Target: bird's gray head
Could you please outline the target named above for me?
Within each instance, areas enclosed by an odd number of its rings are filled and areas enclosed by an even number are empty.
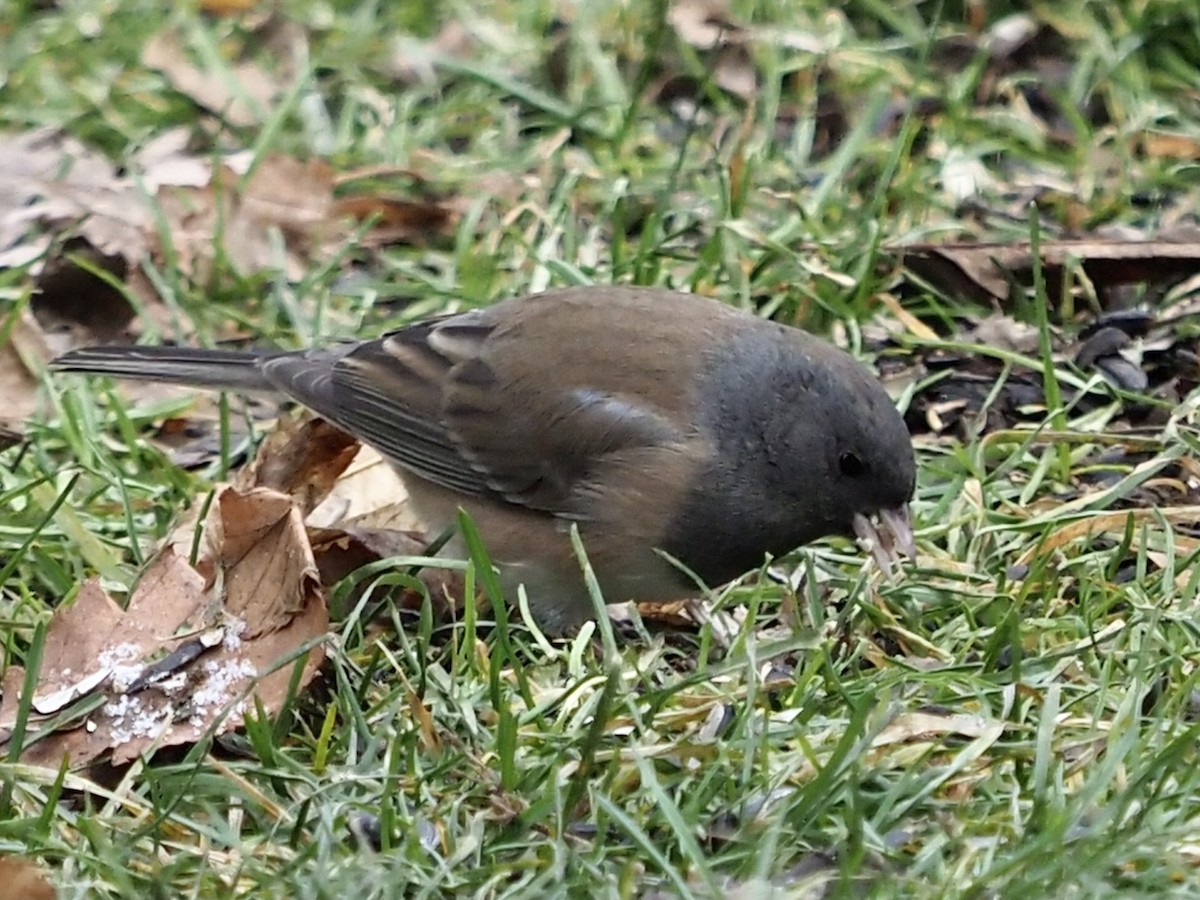
[[[772,339],[728,343],[704,382],[704,425],[716,447],[713,466],[705,475],[691,503],[705,508],[706,515],[684,515],[674,544],[692,551],[681,556],[711,583],[719,583],[761,563],[764,549],[777,556],[825,535],[855,535],[871,542],[878,558],[893,557],[896,550],[910,551],[912,542],[906,509],[915,487],[916,466],[912,444],[905,423],[880,382],[852,356],[806,333],[764,322]],[[687,521],[719,523],[701,535],[687,532]]]

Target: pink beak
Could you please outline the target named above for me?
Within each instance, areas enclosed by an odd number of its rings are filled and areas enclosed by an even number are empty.
[[[875,516],[869,517],[857,512],[852,519],[853,530],[859,541],[872,555],[881,568],[889,577],[895,574],[900,564],[901,554],[910,558],[915,558],[916,552],[914,537],[907,506],[881,510],[877,513],[878,523],[874,522]]]

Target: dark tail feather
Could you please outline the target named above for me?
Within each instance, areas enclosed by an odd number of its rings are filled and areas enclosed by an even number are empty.
[[[275,354],[270,351],[236,351],[181,347],[127,346],[102,346],[72,350],[55,359],[49,367],[57,371],[103,374],[121,378],[243,392],[275,391],[274,387],[262,374],[259,363]]]

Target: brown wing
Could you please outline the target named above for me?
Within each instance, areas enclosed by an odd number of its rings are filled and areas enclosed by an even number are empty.
[[[374,447],[399,466],[430,482],[468,494],[497,494],[514,503],[553,514],[579,517],[578,497],[604,466],[621,461],[638,448],[681,445],[691,437],[688,424],[673,420],[687,404],[686,386],[671,374],[680,370],[665,337],[689,325],[671,310],[647,311],[644,302],[629,303],[625,291],[613,290],[613,306],[601,306],[575,291],[554,292],[413,326],[365,344],[275,358],[264,365],[265,374],[277,387]],[[647,382],[658,385],[655,401],[648,401],[643,392]],[[608,332],[602,349],[596,340],[599,329]]]
[[[444,392],[443,421],[461,451],[487,479],[490,488],[512,502],[576,519],[596,506],[581,499],[613,466],[626,466],[633,455],[649,449],[681,447],[692,439],[690,379],[680,376],[691,369],[679,365],[678,346],[704,346],[687,339],[692,322],[682,314],[726,309],[704,301],[666,292],[611,288],[600,291],[557,290],[488,309],[486,323],[447,319],[430,334],[429,344],[455,361]]]
[[[479,494],[487,487],[462,457],[445,427],[439,422],[440,386],[448,368],[444,360],[426,349],[421,338],[436,322],[418,325],[381,340],[329,349],[319,349],[276,357],[263,364],[263,373],[277,388],[371,446],[395,464],[433,482],[467,494]],[[406,352],[398,356],[384,350],[385,342],[403,336]]]

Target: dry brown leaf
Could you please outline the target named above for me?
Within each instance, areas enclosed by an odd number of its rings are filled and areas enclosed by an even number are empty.
[[[1036,354],[1039,347],[1040,333],[1037,327],[1000,314],[995,314],[983,318],[964,333],[961,338],[962,342],[984,345],[1031,355]]]
[[[364,446],[336,480],[321,503],[309,513],[306,523],[322,585],[331,587],[361,567],[386,558],[423,555],[432,537],[412,508],[403,482],[392,467],[373,449]],[[457,608],[463,595],[463,580],[460,573],[447,569],[431,567],[421,571],[419,576],[427,588],[438,618],[446,618]],[[410,591],[394,591],[388,596],[392,603],[403,609],[419,608],[421,595]],[[348,602],[355,603],[369,584],[364,581],[350,596]]]
[[[300,513],[289,496],[264,488],[254,488],[244,493],[228,487],[220,492],[215,507],[217,515],[209,518],[206,529],[209,557],[217,566],[217,584],[223,583],[226,609],[246,623],[246,634],[251,638],[284,628],[309,606],[320,582]]]
[[[878,295],[878,299],[899,322],[905,331],[919,338],[927,340],[936,340],[937,334],[914,315],[904,308],[893,294],[885,292]]]
[[[343,214],[380,215],[379,231],[367,239],[375,243],[422,239],[451,228],[459,216],[450,207],[430,202],[357,198],[335,208],[333,168],[321,160],[302,161],[276,153],[255,159],[247,152],[223,158],[214,175],[212,159],[188,152],[189,132],[178,128],[155,139],[130,160],[130,175],[118,175],[114,164],[70,138],[48,130],[20,136],[0,135],[0,266],[27,265],[36,283],[30,318],[22,312],[21,330],[0,351],[0,388],[9,399],[0,426],[13,427],[37,410],[35,375],[46,360],[75,346],[133,340],[142,326],[126,296],[139,297],[141,310],[164,332],[177,338],[187,335],[189,324],[162,304],[142,267],[147,258],[167,259],[198,281],[208,278],[218,257],[244,275],[275,267],[297,280],[349,230]],[[196,394],[185,389],[146,382],[124,382],[118,389],[135,404]],[[19,342],[44,344],[47,352],[12,354]]]
[[[667,15],[667,21],[684,42],[701,49],[708,49],[742,39],[744,32],[743,27],[733,19],[728,4],[722,0],[676,0],[670,6]]]
[[[329,228],[334,218],[332,192],[335,172],[328,163],[320,159],[301,160],[278,153],[267,155],[257,160],[244,183],[230,177],[231,169],[222,170],[225,191],[231,191],[241,187],[240,195],[242,210],[248,219],[262,226],[276,227],[287,236],[308,240]]]
[[[424,532],[403,532],[395,530],[369,529],[342,526],[329,529],[309,528],[309,535],[322,584],[329,588],[364,566],[394,557],[409,557],[423,555],[428,547]],[[417,576],[428,591],[435,619],[448,620],[459,607],[464,594],[464,580],[461,571],[434,566],[422,569]],[[376,593],[375,600],[386,599],[399,609],[411,610],[420,609],[423,597],[416,591],[389,588],[386,595]],[[346,605],[354,605],[371,583],[370,578],[360,581],[346,599]]]
[[[1074,519],[1061,526],[1029,548],[1018,560],[1018,565],[1029,565],[1035,560],[1075,540],[1100,534],[1111,533],[1122,534],[1131,520],[1138,526],[1149,525],[1153,526],[1162,521],[1174,524],[1190,524],[1200,521],[1200,506],[1187,505],[1175,507],[1136,508],[1097,512],[1078,519]],[[1193,541],[1185,535],[1177,534],[1172,538],[1179,546],[1181,553],[1191,553],[1193,548]]]
[[[263,124],[282,88],[262,67],[252,62],[234,63],[225,68],[206,69],[197,64],[175,30],[169,27],[150,40],[143,51],[143,62],[147,67],[161,71],[175,90],[191,99],[198,105],[222,117],[236,127],[250,127]]]
[[[285,418],[260,446],[253,462],[235,477],[233,485],[246,489],[260,486],[291,496],[303,515],[307,516],[326,499],[361,450],[357,440],[322,419],[309,416],[299,420]]]
[[[223,546],[222,554],[208,553],[209,565],[201,570],[210,580],[219,578],[212,560],[234,561],[244,552],[256,554],[243,579],[228,584],[228,606],[237,610],[243,602],[255,607],[241,616],[263,628],[288,615],[288,599],[301,593],[278,590],[280,562],[271,547],[280,537],[298,528],[297,518],[308,512],[307,533],[320,583],[328,588],[362,566],[387,557],[421,555],[429,542],[423,527],[411,507],[401,479],[376,451],[364,447],[325,421],[311,417],[301,420],[283,420],[276,431],[261,444],[254,461],[235,478],[233,499],[217,502],[224,508],[222,531],[214,533],[212,524],[205,527],[204,546]],[[443,569],[429,569],[422,575],[441,615],[453,608],[462,591],[462,577]],[[186,554],[193,543],[198,524],[194,518],[177,526],[170,541],[178,553]],[[392,599],[401,607],[412,608],[421,601],[416,593],[396,593]],[[260,594],[256,579],[264,579],[277,587],[273,593]],[[280,501],[284,493],[291,495],[293,506],[289,508]]]
[[[653,622],[660,627],[682,630],[693,629],[697,623],[695,617],[691,614],[693,603],[689,600],[684,599],[661,603],[637,603],[636,607],[640,617],[647,622]]]
[[[467,58],[475,49],[476,41],[468,29],[457,19],[449,19],[431,40],[422,40],[406,35],[393,36],[389,57],[384,67],[386,74],[403,84],[429,83],[434,82],[437,64],[444,59],[454,60]]]
[[[173,128],[161,133],[145,144],[131,159],[131,168],[139,174],[139,180],[149,194],[154,195],[164,186],[203,187],[212,181],[212,159],[210,155],[199,156],[188,150],[192,139],[191,130],[186,128]]]
[[[359,445],[355,440],[326,422],[310,414],[298,419],[284,418],[279,420],[274,431],[259,445],[254,460],[232,479],[231,485],[237,493],[247,496],[264,487],[275,494],[290,496],[302,517],[321,505],[347,467],[353,462]],[[198,507],[192,514],[176,525],[167,541],[181,554],[187,555],[200,528]],[[234,522],[235,530],[248,528],[250,524]],[[260,522],[259,527],[269,531],[273,524]]]
[[[167,186],[155,198],[169,227],[178,267],[198,280],[204,280],[218,253],[240,273],[248,274],[265,269],[281,268],[289,278],[299,279],[308,268],[313,258],[327,252],[326,242],[338,237],[333,213],[332,170],[326,163],[317,160],[304,162],[276,154],[260,159],[244,181],[236,171],[246,160],[227,160],[214,183],[203,187]],[[282,249],[274,234],[282,236]]]
[[[963,714],[946,715],[918,711],[902,713],[894,719],[873,739],[872,746],[876,747],[905,742],[916,739],[927,739],[934,736],[952,734],[975,738],[990,735],[994,741],[1003,733],[1004,723],[975,715]]]
[[[143,260],[154,252],[179,257],[186,272],[204,275],[217,253],[216,237],[223,239],[220,250],[243,274],[283,264],[290,277],[298,277],[307,267],[313,253],[325,252],[327,241],[344,232],[333,212],[333,171],[324,161],[301,161],[277,154],[254,160],[246,153],[225,158],[214,176],[211,159],[186,152],[188,134],[177,129],[152,142],[130,162],[138,177],[117,177],[115,165],[72,140],[50,131],[15,137],[0,135],[0,211],[0,267],[26,264],[45,255],[56,235],[69,230],[76,241],[65,250],[88,255],[88,261],[129,285]],[[93,298],[104,283],[85,273],[92,283],[67,282],[59,289],[39,283],[43,298],[39,307],[57,308],[45,295]],[[128,304],[102,315],[92,303],[93,319],[107,323],[108,339],[133,319]],[[172,240],[171,254],[159,249],[156,219],[160,215]],[[283,236],[286,259],[277,260],[273,234],[276,229]],[[140,297],[154,299],[150,286],[132,283]],[[43,265],[36,263],[31,270],[37,276]]]
[[[41,334],[41,330],[27,307],[20,307],[0,324],[1,329],[9,332],[9,338],[0,348],[0,394],[5,400],[3,412],[0,416],[0,426],[18,430],[23,420],[41,410],[41,404],[38,394],[38,382],[32,373],[45,363],[50,355]],[[10,322],[15,315],[16,323]]]
[[[127,762],[156,746],[193,743],[207,733],[223,733],[239,726],[254,697],[268,710],[277,709],[286,697],[293,669],[288,665],[269,671],[301,647],[325,634],[329,621],[305,534],[291,529],[291,546],[281,546],[280,535],[268,533],[274,556],[284,561],[270,566],[271,578],[262,575],[263,555],[248,551],[228,563],[215,583],[167,547],[154,559],[123,610],[93,581],[84,584],[74,602],[57,610],[50,622],[34,704],[35,712],[48,717],[79,697],[100,689],[107,701],[80,726],[46,735],[24,750],[22,761],[56,765],[65,754],[76,767],[109,753],[114,764]],[[14,665],[5,673],[4,700],[0,706],[0,730],[11,730],[25,673]],[[246,618],[271,606],[291,609],[292,617],[268,630]],[[319,647],[308,650],[301,686],[311,680],[325,655]],[[213,515],[219,517],[235,506],[226,490]],[[247,602],[246,587],[256,583],[260,596]]]
[[[323,585],[331,586],[362,566],[386,558],[419,555],[426,549],[427,543],[422,533],[408,533],[392,530],[377,530],[340,528],[309,528],[309,533]]]
[[[263,0],[200,0],[198,6],[201,12],[216,16],[231,16],[254,9],[260,5]]]
[[[418,532],[423,530],[421,521],[412,509],[404,483],[391,465],[372,448],[363,445],[323,499],[307,516],[306,523],[310,528],[354,527],[362,529]]]
[[[34,864],[18,857],[0,857],[0,900],[55,900],[57,893],[42,870]]]
[[[424,244],[432,237],[451,233],[458,220],[458,214],[450,207],[434,201],[412,201],[375,195],[359,195],[338,199],[334,205],[335,213],[359,222],[374,222],[373,228],[367,237],[370,243],[377,246],[402,242]]]
[[[1048,289],[1052,294],[1061,286],[1063,269],[1071,261],[1077,261],[1092,282],[1102,288],[1138,282],[1166,283],[1200,272],[1200,244],[1189,242],[1106,240],[1046,241],[1040,246],[1043,275]],[[912,244],[897,249],[905,266],[925,280],[949,294],[970,298],[984,304],[1008,299],[1010,279],[1025,286],[1032,284],[1033,261],[1029,242],[1010,243],[984,243]]]
[[[713,79],[718,86],[732,95],[746,101],[752,100],[758,93],[758,73],[747,47],[740,45],[734,45],[721,49],[712,67]]]
[[[45,129],[19,135],[0,135],[0,268],[23,264],[35,259],[51,245],[48,234],[30,235],[31,230],[66,225],[102,253],[130,258],[140,257],[146,245],[145,229],[152,222],[132,180],[118,176],[110,161],[72,138],[53,130]]]
[[[1164,132],[1145,132],[1135,138],[1134,143],[1136,151],[1149,158],[1176,160],[1200,160],[1200,139],[1193,135]]]
[[[175,532],[137,584],[126,609],[121,609],[93,580],[84,584],[73,604],[59,608],[51,620],[36,692],[32,700],[33,730],[80,698],[101,690],[106,702],[81,726],[43,736],[21,755],[28,762],[55,764],[64,754],[80,766],[108,753],[114,763],[124,763],[154,747],[193,742],[209,732],[219,734],[239,726],[253,696],[269,711],[280,708],[289,687],[292,666],[269,670],[327,632],[328,616],[317,568],[299,508],[291,496],[255,484],[256,477],[273,478],[308,502],[317,502],[323,489],[350,460],[355,443],[324,423],[313,422],[286,430],[282,437],[263,446],[267,458],[284,448],[273,464],[261,461],[250,469],[245,488],[221,487],[205,521],[200,557],[194,567],[186,562],[196,526],[194,522]],[[10,738],[24,675],[19,667],[8,668],[0,711],[0,737]],[[307,651],[301,687],[311,680],[324,656],[319,646]],[[308,453],[295,453],[296,444],[308,441]]]
[[[11,343],[0,350],[0,380],[10,401],[0,420],[13,424],[34,411],[33,383],[21,370],[39,372],[47,359],[79,343],[97,343],[130,338],[136,331],[135,313],[124,293],[105,279],[124,282],[126,290],[140,298],[147,315],[165,317],[164,308],[137,266],[150,249],[149,228],[152,221],[143,194],[132,178],[117,175],[114,166],[73,139],[49,130],[20,136],[0,136],[0,267],[28,264],[35,290],[29,309],[33,316],[24,313]]]
[[[253,709],[252,695],[268,710],[278,709],[287,693],[292,671],[289,664],[270,672],[307,642],[323,636],[329,624],[322,597],[313,588],[308,605],[285,627],[256,639],[246,635],[246,625],[224,611],[199,573],[168,548],[161,552],[136,588],[126,611],[119,608],[94,580],[83,585],[74,603],[58,610],[51,621],[34,705],[48,717],[77,698],[101,690],[106,702],[75,727],[42,735],[20,755],[23,762],[57,766],[65,755],[73,766],[82,766],[108,754],[114,764],[122,764],[155,747],[191,743],[210,733],[220,734],[240,726],[246,712]],[[4,702],[0,706],[0,729],[12,731],[25,672],[14,665],[4,674]],[[302,685],[312,679],[324,655],[319,647],[308,651]],[[46,720],[30,722],[34,734]],[[156,671],[162,678],[146,677]]]

